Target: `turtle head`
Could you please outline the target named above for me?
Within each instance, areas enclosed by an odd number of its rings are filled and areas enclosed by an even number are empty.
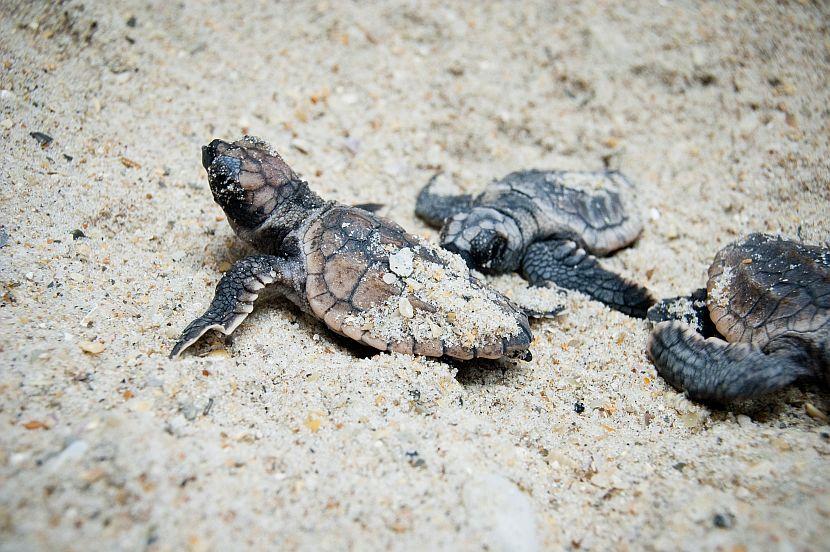
[[[272,151],[265,143],[255,138],[247,136],[242,139],[232,143],[216,139],[202,149],[202,163],[207,172],[210,187],[215,200],[223,209],[234,227],[243,230],[252,230],[262,225],[274,212],[286,188],[301,182],[299,178],[276,152]]]
[[[518,268],[523,247],[519,227],[513,219],[494,209],[485,207],[477,207],[468,212],[456,214],[443,229],[441,237],[441,246],[462,256],[470,267],[489,273],[511,272]]]
[[[207,172],[210,186],[215,200],[224,210],[231,226],[237,235],[263,252],[284,252],[283,240],[294,230],[300,227],[313,211],[325,204],[273,149],[257,138],[246,136],[232,144],[221,140],[214,140],[202,149],[202,162]]]

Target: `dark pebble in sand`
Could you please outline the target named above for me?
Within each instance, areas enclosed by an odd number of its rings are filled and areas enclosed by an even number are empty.
[[[4,247],[8,242],[9,240],[9,235],[6,229],[4,228],[0,228],[0,248]]]
[[[723,514],[717,513],[713,518],[713,523],[716,527],[726,529],[733,527],[735,522],[735,517],[730,513]]]
[[[71,236],[72,234],[73,240],[81,239],[86,237],[85,233],[81,230],[79,229],[75,229],[70,232]]]
[[[579,414],[583,413],[585,409],[585,408],[584,404],[580,402],[576,402],[574,405],[574,411]]]
[[[48,146],[53,140],[53,138],[47,134],[42,132],[36,131],[34,132],[30,132],[30,136],[36,140],[40,145],[40,146],[44,148]]]

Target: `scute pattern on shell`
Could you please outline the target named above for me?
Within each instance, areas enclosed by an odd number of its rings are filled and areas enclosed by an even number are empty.
[[[604,255],[630,244],[642,232],[642,225],[634,205],[633,185],[617,172],[547,171],[529,170],[512,173],[488,186],[477,201],[480,205],[508,205],[521,218],[528,217],[528,223],[520,224],[521,229],[538,227],[547,235],[553,233],[575,237],[591,252]],[[525,245],[537,236],[524,235]]]
[[[717,254],[710,268],[708,285],[709,295],[708,306],[711,317],[719,332],[731,342],[750,342],[762,348],[778,336],[789,333],[807,334],[825,327],[830,331],[830,268],[826,250],[820,247],[801,244],[762,234],[753,234],[743,240],[727,246]]]
[[[388,303],[398,304],[399,298],[406,297],[416,312],[435,312],[434,306],[407,293],[406,283],[398,277],[390,278],[389,255],[408,247],[413,251],[416,263],[446,266],[445,253],[419,240],[394,223],[362,210],[339,206],[330,209],[310,225],[303,239],[303,250],[306,256],[307,283],[306,287],[307,297],[311,310],[333,330],[377,349],[436,357],[445,355],[463,359],[476,357],[498,358],[515,351],[526,351],[530,336],[525,317],[505,298],[492,290],[488,299],[501,311],[517,322],[513,335],[485,336],[486,342],[476,347],[447,342],[436,336],[417,335],[410,331],[396,339],[385,340],[370,328],[355,323],[359,316]],[[466,270],[471,285],[475,287],[477,283]]]

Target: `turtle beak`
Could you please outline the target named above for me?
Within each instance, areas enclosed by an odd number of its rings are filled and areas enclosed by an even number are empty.
[[[491,269],[494,262],[500,262],[507,248],[508,242],[506,237],[496,231],[487,229],[481,231],[471,240],[470,255],[475,265],[485,270]]]
[[[239,181],[242,162],[234,153],[232,144],[219,140],[213,140],[210,144],[202,147],[202,161],[207,173],[209,185],[216,203],[220,205],[233,223],[245,228],[257,226],[261,221],[252,208],[250,201]]]
[[[211,165],[214,159],[219,155],[227,150],[230,146],[230,144],[219,139],[215,139],[208,144],[202,147],[202,165],[207,170]]]

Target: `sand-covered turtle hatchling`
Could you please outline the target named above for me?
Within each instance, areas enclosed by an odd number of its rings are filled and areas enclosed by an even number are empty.
[[[235,233],[262,253],[237,261],[218,283],[213,301],[206,312],[187,326],[170,354],[174,358],[211,328],[230,335],[251,311],[264,287],[284,295],[303,310],[324,321],[331,330],[377,349],[436,357],[445,356],[459,359],[512,357],[529,358],[530,332],[527,319],[508,299],[474,277],[461,258],[406,233],[400,226],[369,211],[322,200],[267,144],[250,136],[233,143],[215,140],[203,148],[202,159],[215,201],[223,208]]]
[[[681,297],[664,300],[650,309],[647,317],[656,323],[648,342],[647,352],[658,371],[669,383],[695,400],[721,402],[755,397],[781,388],[800,378],[816,378],[827,384],[830,368],[830,249],[796,242],[764,234],[753,234],[720,250],[709,269],[707,288],[688,298]]]
[[[635,317],[644,317],[654,300],[645,288],[602,267],[594,255],[605,255],[633,243],[643,229],[634,204],[636,199],[633,185],[620,172],[583,172],[526,170],[512,173],[491,183],[478,195],[444,195],[437,189],[437,175],[422,189],[417,199],[416,214],[430,225],[441,229],[441,245],[448,250],[459,253],[470,265],[486,273],[495,274],[518,271],[533,285],[542,286],[552,283],[558,286],[582,292],[612,308]]]

